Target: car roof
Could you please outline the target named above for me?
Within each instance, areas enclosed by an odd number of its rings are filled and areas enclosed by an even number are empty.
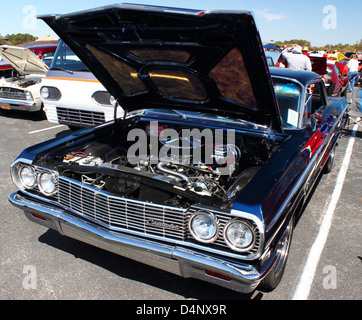
[[[312,81],[316,79],[320,79],[321,77],[317,73],[308,71],[297,70],[293,70],[285,68],[274,67],[270,67],[270,72],[271,76],[280,77],[285,77],[294,79],[301,83],[303,85],[307,85]]]

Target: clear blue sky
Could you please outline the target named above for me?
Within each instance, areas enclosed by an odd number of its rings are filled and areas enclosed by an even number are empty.
[[[304,39],[310,41],[313,46],[321,46],[327,44],[349,43],[354,44],[362,39],[362,2],[358,0],[354,1],[328,0],[273,0],[192,0],[125,0],[124,2],[199,9],[216,9],[249,10],[254,12],[261,37],[264,42],[295,39]],[[41,20],[31,19],[35,15],[55,13],[61,14],[94,8],[118,2],[113,0],[17,0],[15,1],[2,1],[0,15],[0,34],[29,33],[40,38],[49,34],[55,36],[51,29]]]

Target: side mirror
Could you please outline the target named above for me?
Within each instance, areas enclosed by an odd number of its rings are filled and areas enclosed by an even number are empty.
[[[323,121],[323,117],[322,114],[316,112],[315,114],[314,112],[314,117],[316,121],[318,124],[322,122]]]

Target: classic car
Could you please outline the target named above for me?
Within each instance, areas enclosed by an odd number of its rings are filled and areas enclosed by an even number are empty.
[[[41,95],[44,106],[44,110],[47,118],[50,123],[67,125],[71,130],[76,130],[82,127],[86,127],[100,124],[113,119],[114,113],[113,102],[113,98],[95,76],[89,70],[84,64],[61,39],[50,68],[42,82]]]
[[[312,65],[312,71],[322,76],[324,79],[326,85],[327,95],[332,96],[344,96],[346,92],[348,81],[346,75],[342,75],[339,69],[334,62],[332,62],[325,57],[320,57],[312,55],[309,55]]]
[[[30,46],[28,47],[24,46],[36,54],[40,60],[41,59],[46,65],[50,66],[52,58],[56,50],[57,46],[57,45],[53,44],[49,44],[47,45],[42,45]],[[0,78],[5,77],[3,78],[7,78],[11,77],[13,70],[12,66],[6,61],[1,58],[0,59]]]
[[[40,95],[40,84],[49,67],[41,60],[30,49],[4,45],[0,47],[0,57],[9,63],[15,72],[13,72],[11,77],[0,79],[0,108],[10,110],[19,110],[33,112],[42,110],[42,103]]]
[[[34,54],[38,56],[38,58],[42,60],[46,60],[45,62],[49,67],[51,61],[54,56],[55,53],[58,45],[56,44],[40,44],[42,45],[22,46],[26,48],[27,48],[33,52],[34,52]]]
[[[328,97],[321,77],[315,73],[268,67],[261,40],[252,14],[247,11],[204,11],[125,4],[110,6],[72,14],[40,16],[88,67],[125,110],[124,115],[104,124],[80,130],[28,148],[20,154],[11,166],[12,178],[18,189],[9,196],[10,203],[23,210],[30,220],[67,236],[186,278],[195,278],[248,294],[256,289],[271,290],[280,282],[285,268],[295,223],[320,173],[331,171],[336,143],[345,120],[346,103],[345,99]]]
[[[281,52],[269,51],[265,51],[265,53],[269,67],[278,66],[279,68],[279,59],[281,55]]]
[[[6,61],[1,58],[0,59],[0,78],[7,78],[11,76],[12,72],[13,69],[12,69],[11,65],[6,62],[8,61]]]

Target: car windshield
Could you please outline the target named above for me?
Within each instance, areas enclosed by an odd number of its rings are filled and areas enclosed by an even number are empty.
[[[297,128],[299,123],[302,89],[300,85],[296,83],[289,80],[283,79],[279,79],[273,78],[274,89],[279,106],[282,123],[283,128],[289,129],[290,128]]]
[[[89,72],[89,70],[85,65],[69,47],[62,41],[60,41],[56,52],[51,66],[51,70],[60,70],[81,71],[85,71]]]

